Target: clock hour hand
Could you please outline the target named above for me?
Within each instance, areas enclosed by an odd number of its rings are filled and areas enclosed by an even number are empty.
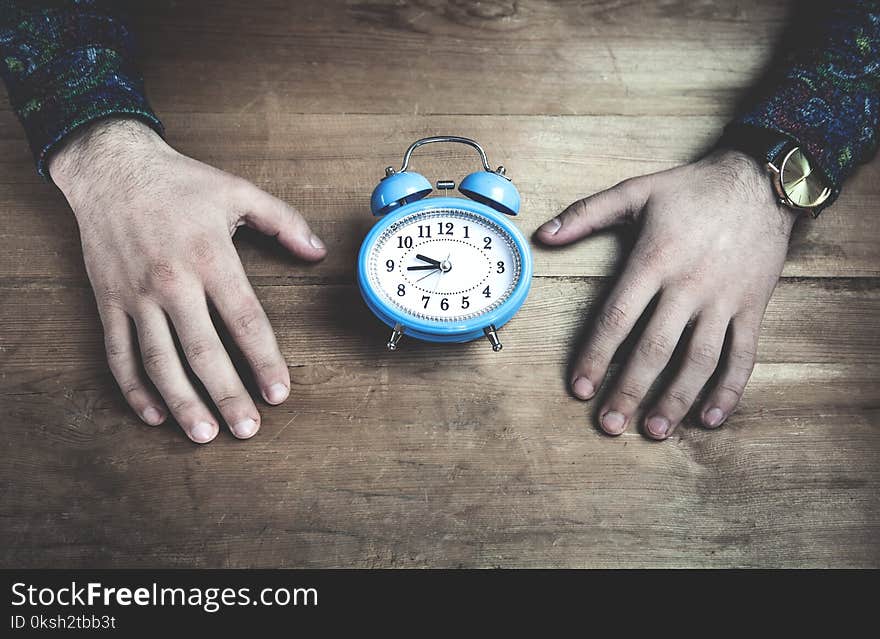
[[[415,257],[420,260],[428,263],[438,267],[440,266],[441,262],[438,260],[433,259],[420,254],[417,254]]]

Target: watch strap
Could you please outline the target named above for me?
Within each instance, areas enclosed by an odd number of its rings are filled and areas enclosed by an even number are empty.
[[[725,128],[717,144],[718,147],[724,147],[740,151],[763,163],[767,163],[780,169],[778,165],[784,152],[798,145],[797,141],[785,134],[775,130],[736,123],[732,123]],[[811,209],[806,209],[813,218],[817,217],[834,199],[830,198],[818,206]]]
[[[762,162],[774,163],[786,147],[792,144],[792,140],[787,136],[771,129],[766,129],[745,125],[736,124],[726,127],[719,142],[719,146],[729,147],[747,154]]]

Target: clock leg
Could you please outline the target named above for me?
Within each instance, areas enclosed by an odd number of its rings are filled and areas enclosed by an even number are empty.
[[[496,329],[494,325],[490,325],[484,329],[484,333],[490,342],[492,346],[493,351],[496,352],[501,351],[503,347],[501,342],[498,337]]]
[[[390,338],[386,345],[387,349],[392,352],[397,350],[398,344],[404,333],[404,327],[399,323],[395,325]]]

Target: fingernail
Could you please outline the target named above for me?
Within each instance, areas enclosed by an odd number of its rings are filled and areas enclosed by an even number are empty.
[[[725,418],[723,411],[719,408],[715,407],[706,412],[704,418],[705,424],[710,427],[716,427],[722,424]]]
[[[319,237],[313,233],[312,233],[310,237],[310,243],[313,248],[317,250],[323,250],[326,248],[325,245]]]
[[[665,417],[655,416],[648,419],[646,426],[648,431],[653,435],[657,437],[665,437],[670,427],[670,422]]]
[[[142,414],[142,418],[147,424],[152,425],[158,425],[163,422],[164,417],[162,413],[154,407],[150,406],[145,409]]]
[[[541,226],[539,230],[542,232],[553,235],[555,235],[561,227],[562,225],[558,218],[553,218]]]
[[[624,415],[616,411],[610,411],[605,413],[601,421],[603,429],[606,433],[613,435],[618,435],[623,432],[626,420]]]
[[[257,422],[253,419],[248,418],[239,422],[232,427],[232,429],[236,437],[244,439],[252,437],[257,431]]]
[[[191,439],[198,443],[206,443],[212,440],[215,435],[215,429],[212,424],[205,422],[201,422],[193,426],[190,432]]]
[[[288,387],[280,383],[275,383],[267,389],[265,397],[268,402],[272,404],[278,404],[284,401],[287,397],[289,392]]]
[[[593,384],[586,377],[577,377],[572,384],[572,391],[579,399],[586,400],[590,399],[594,394],[595,392]]]

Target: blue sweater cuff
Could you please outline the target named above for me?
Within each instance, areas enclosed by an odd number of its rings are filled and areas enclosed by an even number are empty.
[[[94,6],[87,10],[75,3],[63,8],[25,10],[26,2],[13,9],[4,8],[0,15],[0,69],[8,89],[10,101],[25,130],[40,174],[49,180],[46,162],[53,149],[70,133],[81,126],[101,118],[120,115],[138,118],[163,135],[163,127],[144,96],[143,81],[133,62],[133,44],[130,32],[113,14]]]

